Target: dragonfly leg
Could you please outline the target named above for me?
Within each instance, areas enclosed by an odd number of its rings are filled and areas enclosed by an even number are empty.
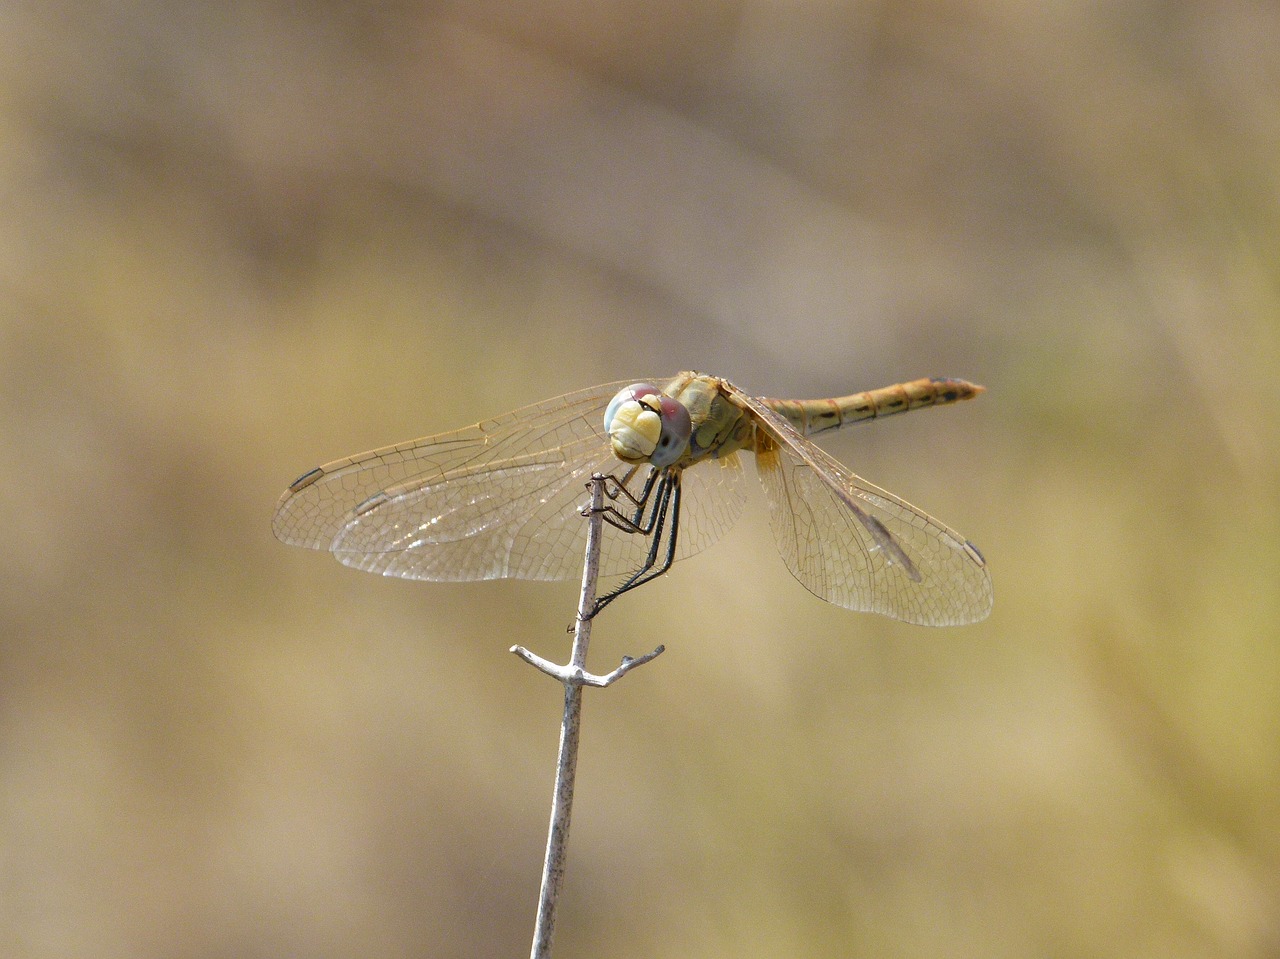
[[[646,534],[652,533],[651,545],[645,561],[624,583],[598,600],[591,612],[591,618],[620,595],[648,582],[665,573],[674,562],[678,538],[681,492],[680,473],[675,471],[664,472],[658,486],[658,495]],[[663,532],[668,514],[671,520],[669,530],[665,539],[666,549],[660,561],[659,556],[664,540]]]
[[[605,494],[612,500],[624,498],[632,503],[635,507],[630,516],[612,505],[602,507],[601,512],[605,521],[625,532],[647,535],[653,531],[657,509],[656,501],[654,511],[646,522],[644,515],[658,481],[664,475],[663,471],[651,469],[643,487],[638,494],[632,494],[626,485],[635,475],[636,468],[632,467],[621,480],[612,475],[606,476]]]
[[[606,483],[603,494],[611,500],[616,500],[621,496],[629,500],[634,504],[638,505],[638,499],[630,492],[629,485],[641,467],[638,465],[632,465],[620,478],[613,474],[608,474],[603,477]],[[652,468],[642,496],[646,495],[652,484],[654,471]]]

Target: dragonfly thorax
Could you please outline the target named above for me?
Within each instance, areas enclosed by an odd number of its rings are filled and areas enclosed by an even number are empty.
[[[720,381],[715,377],[693,373],[683,373],[664,387],[664,393],[679,402],[688,412],[691,422],[691,433],[687,448],[677,465],[686,467],[705,459],[723,457],[747,446],[753,439],[752,422],[742,409],[720,388]]]

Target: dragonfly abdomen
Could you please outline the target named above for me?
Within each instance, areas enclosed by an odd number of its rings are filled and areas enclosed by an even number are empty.
[[[762,400],[773,410],[783,416],[803,435],[812,435],[841,427],[849,423],[895,414],[930,406],[949,404],[976,397],[984,388],[964,380],[945,378],[923,378],[916,380],[842,397],[810,400],[784,400],[769,398]]]

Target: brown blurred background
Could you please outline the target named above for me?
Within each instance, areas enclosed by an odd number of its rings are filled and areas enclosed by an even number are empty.
[[[302,470],[341,455],[454,427],[594,382],[704,368],[762,395],[822,396],[942,373],[987,385],[979,402],[871,425],[823,443],[837,457],[974,538],[993,568],[997,607],[984,625],[936,632],[828,607],[802,590],[776,556],[759,491],[730,538],[615,606],[597,623],[592,663],[600,672],[663,641],[669,652],[607,692],[589,692],[558,957],[1263,957],[1280,953],[1280,7],[1258,0],[1102,4],[649,2],[435,3],[15,3],[0,9],[0,500],[8,544],[0,557],[0,955],[25,957],[497,957],[528,954],[551,785],[561,692],[506,651],[516,641],[563,660],[575,584],[418,584],[367,576],[273,540],[268,523],[279,493]]]

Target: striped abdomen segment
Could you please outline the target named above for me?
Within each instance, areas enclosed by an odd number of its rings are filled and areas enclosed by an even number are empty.
[[[762,399],[769,407],[786,418],[802,435],[810,435],[838,428],[849,423],[908,411],[924,407],[949,404],[973,398],[985,388],[963,380],[946,378],[925,378],[838,398],[799,400]]]

